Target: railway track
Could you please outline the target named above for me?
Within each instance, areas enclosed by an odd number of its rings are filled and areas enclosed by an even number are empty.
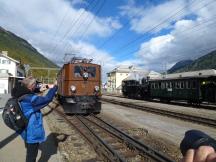
[[[157,114],[164,115],[171,117],[176,118],[183,120],[186,120],[192,122],[213,127],[216,127],[216,119],[202,118],[204,117],[189,115],[191,114],[185,114],[172,111],[161,109],[156,108],[144,105],[137,105],[132,103],[120,101],[111,99],[103,98],[102,97],[102,101],[108,102],[111,103],[116,104],[127,107],[140,110],[149,112]]]
[[[162,103],[173,105],[182,106],[193,108],[195,109],[200,108],[208,110],[215,110],[216,112],[216,105],[214,104],[205,103],[197,104],[190,104],[184,101],[173,101],[173,100],[169,102],[163,101],[161,101],[157,99],[151,99],[153,100],[149,100],[149,102]],[[133,98],[129,98],[122,96],[124,95],[116,94],[103,94],[104,96],[108,96],[122,98],[131,99],[133,100]],[[134,98],[134,99],[139,100],[145,101],[144,99],[140,98]]]
[[[94,115],[84,116],[77,116],[79,115],[69,116],[65,115],[63,112],[57,109],[53,109],[63,118],[81,134],[90,144],[94,149],[98,155],[103,161],[119,162],[132,162],[136,161],[137,162],[147,161],[168,162],[172,162],[172,160],[156,150],[144,144],[137,140],[115,127],[98,117]]]

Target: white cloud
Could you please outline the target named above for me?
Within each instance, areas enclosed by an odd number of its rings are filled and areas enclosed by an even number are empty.
[[[197,15],[197,19],[193,20],[184,20],[186,19],[179,20],[174,24],[173,29],[169,34],[152,38],[150,41],[142,43],[138,52],[137,53],[137,57],[142,59],[145,66],[147,68],[153,69],[161,71],[161,70],[165,70],[165,65],[168,69],[175,63],[182,60],[187,59],[195,59],[211,51],[216,48],[216,36],[215,38],[216,30],[214,27],[216,23],[216,20],[214,19],[216,12],[214,9],[216,7],[216,3],[212,3],[210,6],[191,8],[191,12]],[[200,10],[197,9],[200,8]]]
[[[30,41],[32,45],[50,59],[54,61],[58,61],[63,59],[64,53],[69,49],[77,49],[78,47],[82,47],[81,53],[83,57],[88,57],[90,53],[93,53],[94,58],[96,62],[100,63],[100,60],[107,60],[105,69],[108,69],[113,66],[114,59],[107,53],[98,50],[91,44],[82,42],[74,43],[78,40],[82,38],[82,41],[90,39],[95,36],[100,37],[106,37],[112,34],[114,30],[121,28],[121,24],[119,22],[117,18],[109,17],[98,17],[92,13],[76,6],[80,4],[84,7],[88,5],[87,2],[83,3],[83,1],[77,0],[73,1],[59,0],[29,0],[16,0],[18,1],[10,0],[0,0],[0,26],[16,34],[25,39]],[[62,24],[59,28],[59,25],[62,20]],[[69,47],[69,41],[71,45]]]
[[[168,28],[171,27],[171,22],[174,21],[178,20],[182,17],[188,12],[186,7],[185,9],[184,9],[173,17],[164,23],[163,19],[164,20],[168,20],[168,18],[175,14],[175,13],[186,5],[186,0],[171,0],[173,1],[168,1],[164,3],[154,6],[136,6],[135,2],[129,4],[124,6],[120,7],[121,11],[121,14],[128,17],[131,24],[131,30],[132,30],[138,33],[144,33],[148,31],[154,27],[156,27],[151,31],[149,32],[154,32],[159,31],[164,28]]]
[[[163,29],[169,29],[172,31],[168,34],[154,37],[150,41],[142,43],[135,59],[127,60],[120,63],[114,59],[111,55],[105,51],[97,49],[94,45],[86,42],[95,38],[104,37],[108,37],[116,30],[123,27],[119,21],[119,14],[114,17],[99,17],[90,12],[76,6],[85,7],[89,1],[73,0],[45,0],[33,0],[29,1],[25,0],[0,0],[0,25],[29,41],[35,47],[49,58],[60,63],[64,56],[65,52],[78,51],[80,56],[93,58],[95,62],[103,65],[103,78],[105,78],[105,74],[120,64],[131,65],[141,65],[150,70],[160,70],[164,68],[165,64],[169,67],[175,63],[183,59],[187,59],[196,58],[208,52],[208,49],[205,53],[199,52],[203,49],[207,49],[216,45],[216,37],[213,37],[216,33],[214,17],[216,17],[216,3],[211,3],[211,5],[204,6],[213,0],[208,0],[204,1],[200,0],[194,1],[193,5],[189,5],[181,11],[179,15],[167,22],[161,25],[152,32],[157,32]],[[146,6],[136,5],[135,0],[129,0],[127,5],[120,7],[123,20],[127,16],[131,24],[130,29],[135,32],[139,37],[151,28],[158,24],[187,4],[191,3],[193,0],[173,0],[165,2],[155,6],[151,5]],[[195,14],[197,17],[191,20],[182,19],[189,14]],[[128,37],[133,36],[133,32],[132,33],[122,34]],[[64,20],[59,28],[59,24],[62,20],[65,14]],[[119,42],[111,42],[116,44]],[[91,23],[91,26],[86,27]]]
[[[47,1],[39,0],[33,0],[29,1],[25,0],[21,0],[17,1],[9,0],[6,1],[0,0],[0,24],[8,30],[17,33],[26,39],[32,39],[33,45],[37,44],[41,44],[41,42],[36,42],[34,38],[35,36],[37,40],[38,35],[44,35],[39,39],[45,39],[41,41],[45,41],[49,42],[55,40],[58,41],[63,39],[73,39],[78,38],[83,35],[85,39],[91,36],[100,36],[104,37],[109,35],[116,29],[120,28],[121,26],[117,19],[112,19],[111,17],[105,18],[100,18],[87,11],[82,8],[78,9],[71,7],[68,1],[60,0],[45,0]],[[58,29],[58,27],[63,17],[65,14],[64,21]],[[86,25],[89,25],[91,20],[93,20],[90,27]],[[56,35],[54,40],[52,36]],[[79,2],[77,0],[76,4]]]
[[[68,34],[73,33],[72,35],[68,35],[68,37],[79,37],[84,31],[89,30],[85,33],[86,37],[92,35],[106,36],[112,33],[113,29],[120,28],[121,26],[118,20],[110,18],[103,18],[95,17],[92,13],[87,11],[82,8],[80,9],[76,9],[70,6],[66,1],[60,0],[49,0],[45,1],[41,0],[35,0],[31,1],[21,0],[15,2],[11,0],[2,2],[3,8],[6,12],[4,16],[1,17],[3,23],[11,26],[12,21],[17,24],[21,24],[24,29],[23,30],[29,29],[33,32],[40,31],[45,31],[50,33],[48,34],[53,34],[56,32],[57,28],[66,12],[65,20],[59,30],[59,35],[63,35],[69,31]],[[89,28],[87,25],[89,24],[90,20],[94,20]],[[118,25],[117,27],[113,27],[113,23]],[[24,3],[26,5],[19,5]]]
[[[157,64],[157,66],[161,64],[163,64],[163,60],[164,62],[168,61],[165,59],[167,56],[167,52],[166,54],[167,48],[172,45],[170,44],[174,39],[175,38],[171,35],[163,35],[165,36],[161,36],[154,38],[153,38],[148,42],[144,42],[146,43],[141,44],[140,49],[137,54],[137,56],[142,58],[143,62],[141,63],[146,66],[146,68],[150,69],[156,66],[154,65]],[[161,67],[158,68],[161,69]]]

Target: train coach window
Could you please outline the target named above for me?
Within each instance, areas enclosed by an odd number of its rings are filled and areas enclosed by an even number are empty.
[[[157,83],[159,84],[158,87],[158,89],[161,89],[161,82]]]
[[[180,82],[176,82],[175,85],[176,83],[176,89],[179,89],[180,87]]]
[[[167,82],[165,82],[165,87],[166,89],[169,88],[169,83]]]
[[[159,88],[159,84],[157,83],[155,83],[155,89],[158,89]]]
[[[185,88],[188,89],[188,81],[185,81]]]
[[[188,89],[191,89],[191,83],[192,82],[188,81]]]
[[[176,90],[178,86],[176,81],[174,84],[175,84],[175,85]]]
[[[165,83],[163,81],[161,84],[161,89],[165,89]]]
[[[180,88],[183,89],[184,89],[184,82],[182,80],[180,83]]]
[[[186,81],[185,84],[185,88],[187,89],[191,89],[191,82],[190,81]]]
[[[172,82],[169,82],[168,87],[168,88],[172,88]]]

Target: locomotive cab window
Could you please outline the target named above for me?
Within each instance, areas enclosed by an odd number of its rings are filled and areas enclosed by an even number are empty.
[[[95,77],[96,75],[96,67],[87,67],[87,70],[89,77]]]
[[[77,77],[82,77],[82,75],[83,67],[81,66],[75,66],[74,69],[74,76]]]
[[[88,77],[91,78],[96,76],[96,67],[90,67],[92,66],[87,67],[79,66],[75,66],[74,69],[74,76],[77,77],[82,77],[82,74],[86,71],[88,73]]]

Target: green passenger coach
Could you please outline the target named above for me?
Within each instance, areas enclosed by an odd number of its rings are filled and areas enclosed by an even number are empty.
[[[161,79],[150,80],[149,82],[150,90],[150,94],[151,98],[157,98],[161,100],[169,101],[172,100],[186,100],[190,103],[200,103],[204,101],[209,102],[216,102],[216,75],[215,70],[201,70],[203,71],[186,72],[182,73],[170,74]]]
[[[122,93],[124,97],[142,99],[146,100],[157,99],[168,102],[172,100],[174,101],[179,100],[185,101],[191,104],[200,104],[201,102],[216,103],[216,69],[208,69],[210,70],[205,70],[186,72],[170,74],[162,76],[157,77],[157,79],[153,79],[149,76],[144,76],[140,82],[135,79],[126,79],[122,81]]]

